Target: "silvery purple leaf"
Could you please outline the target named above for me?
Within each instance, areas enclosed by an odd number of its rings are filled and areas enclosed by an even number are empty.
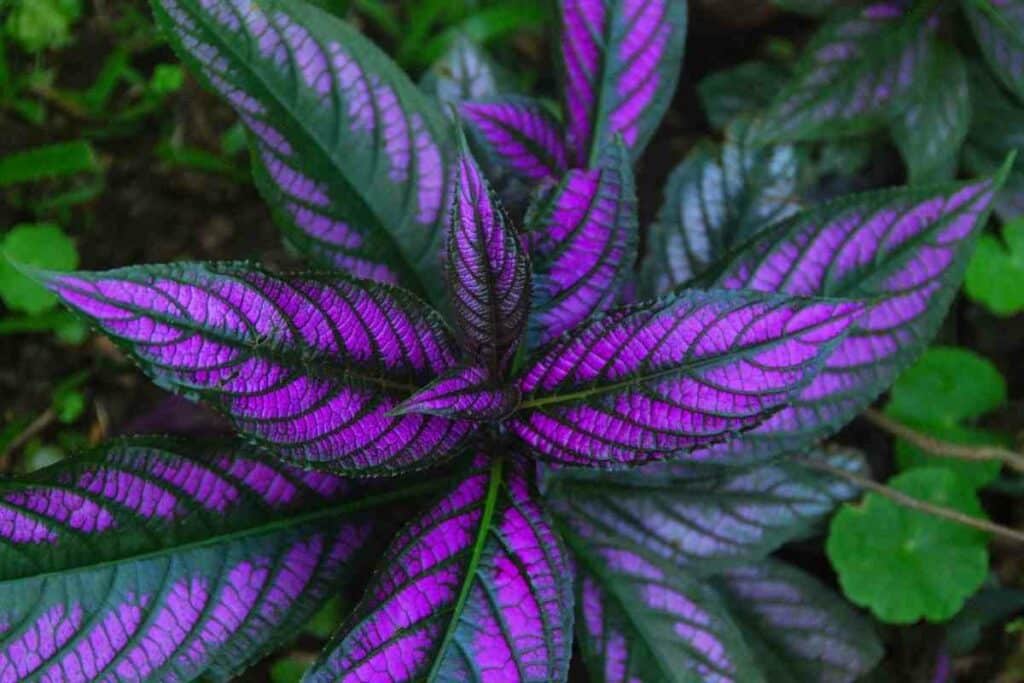
[[[687,20],[685,0],[560,0],[563,85],[567,137],[572,166],[587,168],[596,162],[602,148],[617,135],[622,136],[634,160],[640,155],[670,104],[681,68]]]
[[[548,343],[595,313],[603,311],[615,303],[620,293],[624,278],[631,272],[636,259],[638,226],[635,188],[628,153],[618,137],[609,144],[593,170],[572,170],[534,207],[527,219],[527,237],[533,262],[534,287],[529,336],[533,342]]]
[[[1016,94],[1019,99],[1024,100],[1024,4],[1019,0],[963,0],[962,5],[976,36],[979,47],[991,68],[1006,87]]]
[[[460,115],[469,125],[475,139],[501,167],[528,181],[537,182],[561,176],[568,164],[561,125],[542,103],[528,98],[508,96],[478,101],[464,102],[459,109]]]
[[[919,354],[935,334],[959,286],[977,234],[986,221],[994,193],[1003,181],[998,178],[923,190],[908,188],[855,195],[802,213],[744,247],[715,278],[714,286],[735,290],[781,292],[796,296],[850,297],[870,302],[867,311],[839,344],[828,352],[823,369],[794,398],[791,404],[736,442],[693,457],[718,457],[728,452],[745,457],[760,457],[800,449],[835,432],[877,397]]]
[[[266,460],[241,446],[201,447],[185,442],[140,439],[120,442],[15,480],[0,481],[0,675],[2,681],[112,682],[117,681],[228,680],[293,635],[350,574],[350,566],[372,532],[363,514],[375,504],[371,498],[358,498],[349,482],[329,473],[304,471]]]
[[[469,151],[464,148],[458,162],[448,243],[447,270],[452,307],[464,349],[497,379],[521,341],[530,306],[530,264],[518,234]]]
[[[529,490],[524,463],[478,457],[473,470],[398,534],[385,554],[363,600],[306,679],[312,683],[351,683],[369,681],[497,681],[546,683],[566,680],[572,641],[572,571],[561,544]]]
[[[519,398],[518,390],[514,385],[508,386],[497,383],[486,369],[476,366],[469,366],[450,370],[432,383],[417,392],[391,412],[399,414],[418,413],[452,418],[488,421],[502,419],[516,408]]]
[[[911,20],[905,3],[895,0],[885,0],[851,11],[823,26],[806,50],[791,85],[782,91],[759,123],[758,134],[761,142],[811,140],[861,133],[883,126],[892,107],[901,102],[921,74],[921,66],[931,32],[918,20]]]
[[[449,49],[437,62],[432,65],[421,83],[421,89],[433,96],[444,106],[456,106],[468,100],[477,100],[496,95],[503,90],[503,77],[484,49],[461,33],[453,41]]]
[[[860,490],[843,480],[816,472],[785,458],[767,465],[739,468],[683,463],[660,463],[624,472],[609,473],[578,469],[555,470],[547,484],[547,505],[561,523],[592,542],[599,539],[658,558],[693,575],[708,575],[740,562],[760,559],[790,540],[804,535],[828,517],[839,503],[854,498]],[[839,469],[860,473],[866,469],[862,455],[851,450],[830,452],[815,449],[804,457],[822,460]]]
[[[774,683],[853,683],[872,670],[883,654],[883,649],[870,623],[839,597],[808,574],[777,561],[766,559],[759,562],[731,567],[715,578],[712,584],[724,598],[767,681]]]
[[[727,130],[725,143],[720,149],[708,144],[699,144],[673,172],[666,187],[664,203],[648,235],[647,255],[642,274],[644,293],[649,296],[661,295],[693,279],[730,250],[770,226],[795,213],[799,207],[798,179],[799,165],[796,149],[788,145],[761,147],[751,144],[749,123],[738,119]]]
[[[435,296],[441,293],[438,252],[441,242],[452,141],[448,124],[438,110],[378,48],[343,21],[303,1],[287,0],[153,0],[155,17],[182,58],[212,89],[226,98],[249,128],[256,164],[256,181],[293,243],[316,260],[357,276],[392,282],[400,281]]]
[[[639,464],[729,440],[767,420],[813,379],[828,355],[863,308],[859,303],[834,300],[823,301],[735,292],[694,292],[615,310],[572,329],[528,361],[519,381],[523,397],[520,410],[509,420],[509,428],[545,458],[565,464],[607,467]]]
[[[396,416],[389,411],[432,379],[457,364],[455,343],[440,317],[415,297],[389,286],[332,275],[302,274],[280,278],[247,264],[182,264],[134,267],[105,272],[46,275],[47,285],[68,305],[89,318],[127,350],[159,385],[193,399],[202,399],[229,415],[238,431],[278,456],[308,465],[364,473],[380,473],[423,466],[451,452],[473,429],[472,423],[416,414]]]

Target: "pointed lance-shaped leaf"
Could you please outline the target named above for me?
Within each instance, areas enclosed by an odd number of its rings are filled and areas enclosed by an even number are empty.
[[[864,307],[858,303],[835,300],[814,300],[736,292],[701,292],[694,289],[679,296],[617,309],[572,329],[528,361],[519,382],[523,397],[520,410],[508,422],[510,428],[543,457],[566,464],[605,467],[639,464],[728,440],[764,421],[781,408],[818,373],[822,362]]]
[[[258,185],[269,201],[292,243],[317,260],[358,276],[405,284],[433,295],[441,294],[438,251],[442,241],[445,194],[452,143],[449,127],[440,112],[382,52],[350,26],[326,12],[298,0],[153,0],[155,17],[184,61],[234,107],[251,132]]]
[[[159,385],[193,399],[202,399],[227,414],[243,435],[281,457],[311,466],[365,473],[380,473],[422,466],[451,452],[473,428],[471,423],[421,415],[393,416],[390,411],[417,389],[456,364],[454,341],[439,316],[410,294],[390,286],[333,275],[302,274],[280,278],[248,264],[182,264],[134,267],[104,272],[45,275],[48,287],[122,345]]]
[[[822,27],[806,50],[791,85],[783,90],[759,122],[758,135],[763,142],[778,141],[814,140],[861,133],[883,126],[894,104],[900,103],[920,76],[922,63],[931,32],[920,16],[906,8],[908,4],[898,0],[885,0],[846,13]]]
[[[534,280],[529,336],[534,343],[548,343],[595,313],[603,311],[616,303],[625,277],[631,272],[636,259],[638,235],[638,223],[635,187],[628,153],[619,137],[606,147],[593,170],[572,170],[534,207],[527,219]]]
[[[1024,101],[1024,4],[1018,0],[963,0],[962,5],[972,27],[979,46],[991,69],[1008,88],[1015,93],[1020,100]]]
[[[740,249],[714,280],[715,287],[785,293],[796,296],[848,297],[870,302],[869,308],[843,341],[830,351],[824,367],[789,405],[740,440],[716,449],[747,457],[761,457],[801,449],[835,432],[875,399],[916,358],[935,334],[960,284],[977,235],[987,219],[993,194],[1002,182],[1001,177],[923,189],[906,188],[855,195],[803,212]],[[715,457],[719,454],[701,453],[694,457]]]
[[[210,448],[164,440],[132,440],[114,444],[15,480],[0,481],[0,681],[111,681],[229,680],[293,635],[348,574],[354,557],[370,536],[371,527],[361,514],[374,505],[396,500],[395,494],[377,500],[355,496],[350,483],[330,473],[298,470],[255,455],[242,447],[226,445]]]
[[[725,600],[767,681],[774,683],[853,683],[872,670],[883,654],[883,648],[870,623],[842,599],[811,576],[779,561],[764,559],[759,562],[730,567],[711,582]]]
[[[451,222],[448,239],[447,274],[454,315],[463,346],[476,361],[490,372],[492,378],[497,379],[521,341],[530,305],[530,264],[515,227],[510,222],[467,147],[463,145],[457,168]]]
[[[506,96],[462,103],[459,109],[460,115],[469,125],[475,141],[482,145],[488,156],[496,161],[500,167],[527,181],[536,183],[546,179],[559,177],[567,167],[567,157],[561,124],[541,102],[520,96]]]
[[[708,144],[698,145],[672,173],[666,186],[664,202],[648,237],[647,255],[642,274],[643,288],[648,296],[661,295],[701,274],[709,265],[752,236],[796,212],[799,207],[798,186],[799,165],[796,150],[788,145],[760,147],[751,143],[749,122],[739,119],[727,129],[726,141],[720,149]]]
[[[378,681],[508,681],[544,683],[566,681],[572,641],[572,570],[561,544],[529,490],[524,463],[478,457],[473,470],[395,537],[362,601],[306,679],[312,683]]]
[[[572,159],[569,165],[586,168],[595,163],[602,148],[618,134],[622,136],[634,160],[640,155],[660,122],[671,101],[681,69],[687,22],[686,0],[559,0],[561,12],[561,34],[564,107],[567,139]]]
[[[626,472],[611,473],[577,469],[557,470],[548,484],[548,506],[563,525],[590,539],[603,539],[623,547],[632,547],[686,570],[689,575],[707,575],[738,562],[760,559],[787,542],[805,534],[830,515],[838,503],[854,498],[860,491],[844,480],[818,473],[784,458],[770,464],[743,468],[704,465],[695,470],[684,467],[690,463],[660,463]],[[865,469],[863,457],[853,451],[824,452],[818,449],[807,455],[846,471],[859,472]]]
[[[431,66],[421,83],[421,89],[434,97],[445,107],[456,106],[468,100],[476,100],[496,95],[504,89],[504,76],[482,47],[464,35],[458,34],[446,53],[435,63]]]
[[[503,385],[492,378],[487,370],[478,366],[465,366],[448,371],[439,378],[414,394],[391,412],[400,414],[417,413],[453,418],[486,421],[502,419],[514,410],[519,400],[518,388],[513,385]]]

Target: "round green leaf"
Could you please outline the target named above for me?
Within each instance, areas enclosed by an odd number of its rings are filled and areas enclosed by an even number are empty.
[[[76,269],[78,262],[78,254],[73,242],[58,226],[51,224],[24,224],[15,227],[5,235],[0,243],[0,254],[5,254],[7,258],[0,257],[0,297],[9,308],[36,315],[55,306],[57,300],[55,296],[17,270],[10,261],[25,265],[60,271]]]
[[[965,288],[968,296],[983,305],[997,315],[1008,316],[1024,311],[1024,217],[1003,226],[1003,242],[990,235],[982,235],[966,273]]]
[[[965,349],[950,347],[931,347],[913,366],[903,373],[892,387],[886,413],[905,422],[938,426],[953,426],[964,420],[976,418],[1002,405],[1007,399],[1006,383],[998,369],[985,358]]]
[[[925,467],[941,467],[954,473],[965,486],[978,489],[992,482],[998,475],[1002,464],[998,461],[973,461],[935,456],[899,438],[895,443],[895,454],[900,470]],[[1010,446],[1009,440],[1002,436],[988,431],[958,426],[919,426],[911,425],[932,437],[948,442],[968,445],[991,446]]]
[[[891,623],[910,623],[922,618],[935,622],[948,620],[959,611],[965,600],[983,584],[988,570],[986,535],[978,530],[902,506],[870,492],[860,504],[844,506],[832,520],[826,549],[844,592],[854,603],[869,608],[880,620]],[[902,474],[889,481],[890,486],[915,498],[954,509],[975,517],[985,517],[974,491],[961,484],[954,474],[942,468],[921,468]]]

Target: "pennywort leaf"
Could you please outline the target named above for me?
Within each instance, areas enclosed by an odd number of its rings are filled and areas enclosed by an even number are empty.
[[[41,224],[24,224],[16,226],[0,238],[0,299],[10,309],[36,315],[53,308],[57,303],[57,297],[16,269],[15,264],[60,270],[73,269],[78,266],[78,251],[72,239],[57,225],[45,223]]]
[[[982,304],[996,315],[1009,316],[1024,311],[1024,217],[1002,225],[1002,239],[986,234],[981,236],[977,249],[969,264],[965,279],[965,291],[970,298]]]
[[[153,0],[156,18],[185,62],[234,107],[251,133],[258,184],[294,244],[318,261],[363,277],[403,283],[434,296],[440,292],[438,248],[441,242],[451,138],[447,123],[437,109],[380,50],[343,21],[300,0]]]
[[[469,423],[422,415],[393,415],[389,411],[437,374],[456,365],[454,341],[438,315],[413,296],[388,286],[336,275],[304,274],[280,278],[247,264],[182,264],[128,268],[106,272],[45,275],[47,286],[69,306],[89,318],[127,350],[159,385],[193,399],[202,399],[229,415],[237,431],[283,458],[313,466],[375,474],[418,466],[451,452],[472,428]]]
[[[307,678],[311,683],[366,680],[382,676],[389,681],[496,679],[543,683],[566,680],[571,647],[572,571],[561,544],[529,490],[524,462],[494,458],[489,465],[481,456],[471,472],[456,480],[452,488],[394,538],[364,598]]]

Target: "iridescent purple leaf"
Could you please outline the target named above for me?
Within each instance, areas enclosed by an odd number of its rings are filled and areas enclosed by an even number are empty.
[[[292,0],[153,0],[155,17],[184,61],[233,106],[250,130],[258,184],[293,243],[318,261],[361,277],[393,282],[400,280],[433,296],[441,293],[438,252],[443,237],[442,224],[452,140],[447,122],[437,109],[380,50],[350,26],[314,6]]]
[[[926,190],[908,188],[857,195],[807,211],[752,242],[739,252],[716,278],[713,286],[730,289],[781,292],[796,296],[850,297],[870,302],[870,306],[844,340],[828,353],[824,368],[788,406],[736,442],[693,457],[718,457],[729,451],[751,457],[767,457],[774,453],[798,450],[835,432],[875,399],[917,357],[936,332],[961,281],[978,232],[987,219],[993,195],[1002,180],[988,179]]]
[[[416,413],[471,420],[499,420],[514,411],[519,399],[518,389],[514,386],[504,386],[492,379],[486,369],[476,366],[457,368],[448,372],[413,395],[393,410],[394,414]]]
[[[860,490],[835,476],[821,474],[786,459],[748,469],[684,463],[660,463],[630,471],[610,473],[576,469],[557,470],[547,484],[548,506],[563,525],[591,541],[600,539],[619,546],[631,548],[686,570],[689,575],[707,575],[738,562],[760,559],[786,542],[805,534],[830,515],[838,503],[854,498]],[[854,451],[825,452],[817,450],[805,455],[846,471],[863,472],[864,460]]]
[[[393,416],[389,411],[440,373],[456,365],[455,344],[439,316],[414,297],[393,287],[331,275],[301,274],[282,278],[245,264],[184,264],[127,268],[105,272],[47,276],[48,287],[127,349],[157,384],[193,399],[203,399],[230,416],[237,430],[256,443],[285,458],[309,465],[370,474],[419,467],[451,452],[473,428],[472,423],[422,415]]]
[[[962,4],[975,34],[979,46],[991,68],[1004,84],[1022,100],[1024,100],[1024,4],[1018,0],[964,0]]]
[[[638,228],[635,188],[628,153],[618,138],[606,148],[593,170],[572,170],[533,209],[527,219],[527,233],[534,270],[533,308],[529,325],[529,336],[534,343],[545,343],[556,338],[594,313],[603,311],[616,302],[626,275],[630,273],[636,259]]]
[[[522,97],[504,97],[463,103],[459,109],[462,118],[468,123],[476,141],[483,145],[489,157],[495,159],[501,168],[505,169],[528,181],[536,182],[560,176],[567,167],[567,155],[563,140],[561,125],[541,102]]]
[[[919,20],[911,20],[905,3],[898,0],[886,0],[849,12],[824,26],[813,39],[799,65],[793,83],[781,92],[759,125],[759,137],[763,142],[810,140],[860,133],[883,126],[893,105],[902,101],[920,75],[922,63],[931,31]]]
[[[720,149],[708,144],[698,145],[672,173],[665,190],[665,199],[656,221],[649,232],[647,254],[642,276],[644,293],[649,296],[661,295],[694,278],[732,249],[761,231],[796,212],[799,207],[798,188],[799,165],[796,150],[788,145],[757,147],[750,143],[750,128],[746,121],[738,120],[727,129],[726,142]]]
[[[447,270],[452,307],[463,346],[494,378],[498,377],[520,342],[525,328],[530,302],[530,265],[517,233],[470,153],[464,148],[457,165],[456,183],[448,244]]]
[[[456,106],[469,100],[477,100],[493,96],[505,89],[503,85],[504,77],[483,48],[465,36],[460,34],[453,41],[449,49],[436,63],[432,65],[421,83],[421,89],[433,96],[444,106]]]
[[[869,622],[854,611],[851,606],[808,574],[777,561],[763,560],[759,563],[734,566],[716,577],[712,584],[723,596],[767,681],[774,683],[852,683],[873,669],[883,653],[883,648]]]
[[[361,511],[396,499],[398,492],[378,501],[354,496],[351,483],[330,473],[303,471],[276,463],[238,446],[203,447],[167,440],[123,441],[18,479],[0,481],[0,676],[1,681],[60,681],[64,683],[193,680],[201,676],[224,681],[248,667],[268,650],[293,637],[296,631],[348,575],[355,556],[373,531]]]
[[[834,348],[864,306],[852,302],[833,300],[822,301],[745,293],[693,291],[680,296],[618,309],[572,329],[529,361],[519,381],[523,396],[521,408],[508,422],[509,428],[544,457],[561,463],[605,467],[639,464],[728,440],[764,421],[781,408],[816,375],[825,356]]]
[[[524,463],[496,459],[488,466],[486,457],[479,457],[472,472],[458,481],[450,491],[398,534],[385,554],[366,594],[336,639],[306,678],[312,683],[348,683],[378,681],[498,681],[546,683],[566,680],[572,640],[572,571],[561,544],[529,490]]]
[[[681,68],[687,20],[685,0],[560,0],[561,15],[564,107],[572,166],[588,168],[596,162],[602,148],[618,134],[622,136],[634,160],[640,155],[670,104]]]

